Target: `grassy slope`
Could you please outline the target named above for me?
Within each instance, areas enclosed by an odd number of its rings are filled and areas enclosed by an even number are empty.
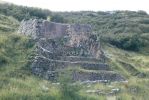
[[[61,14],[68,22],[69,23],[84,23],[91,24],[93,26],[94,30],[98,32],[99,33],[103,34],[110,33],[149,33],[149,25],[148,21],[149,19],[149,15],[145,13],[143,14],[139,12],[129,11],[116,11],[112,13],[108,12],[98,12],[84,11],[80,12],[82,11],[78,12],[57,12],[59,13],[54,12],[57,14]]]
[[[24,67],[27,63],[27,58],[29,54],[30,54],[32,50],[31,46],[29,46],[29,39],[26,37],[19,36],[18,34],[14,34],[12,33],[18,24],[15,23],[17,22],[15,19],[0,15],[0,26],[1,30],[0,35],[0,99],[7,99],[14,98],[14,100],[19,99],[22,95],[22,98],[27,98],[28,96],[26,95],[30,95],[30,96],[34,95],[33,92],[33,91],[37,91],[35,89],[36,85],[35,83],[39,84],[38,83],[38,81],[34,77],[30,76],[30,73],[23,69],[26,67]],[[15,25],[12,24],[14,23]]]
[[[23,99],[21,100],[30,99],[36,99],[36,95],[38,99],[39,98],[46,97],[44,98],[50,97],[48,93],[43,91],[42,90],[42,85],[45,85],[49,82],[36,78],[30,74],[30,71],[26,69],[28,60],[28,57],[32,51],[33,47],[30,45],[29,40],[31,40],[26,37],[23,37],[17,34],[12,33],[18,24],[15,23],[17,22],[15,19],[0,15],[0,58],[0,99],[3,100],[14,100]],[[15,25],[11,24],[13,23],[17,25]]]
[[[3,33],[10,33],[11,31],[11,33],[16,30],[17,25],[18,27],[19,22],[12,17],[8,17],[3,15],[0,15],[0,31],[1,35]]]
[[[147,100],[149,97],[148,95],[149,91],[149,72],[149,54],[144,50],[148,50],[149,48],[149,47],[143,48],[142,49],[140,52],[124,51],[126,50],[119,49],[111,45],[107,44],[103,44],[103,48],[107,57],[108,57],[108,62],[113,68],[113,70],[117,71],[117,72],[122,74],[128,79],[128,83],[126,84],[114,84],[117,86],[121,88],[123,92],[118,95],[117,94],[117,98],[121,98],[123,100],[133,100],[131,99],[138,100]],[[145,73],[143,75],[145,74],[145,76],[141,76],[144,78],[140,78],[140,76],[138,76],[143,74],[141,73]],[[134,92],[133,90],[134,88]],[[121,63],[122,62],[124,63]]]

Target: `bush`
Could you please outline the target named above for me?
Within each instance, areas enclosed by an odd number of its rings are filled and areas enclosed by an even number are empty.
[[[27,7],[23,6],[19,6],[11,4],[0,4],[0,13],[5,15],[8,16],[12,16],[18,20],[20,21],[24,19],[37,18],[45,19],[52,13],[48,10],[44,10],[39,8]]]
[[[122,49],[134,51],[138,51],[142,46],[144,46],[143,40],[142,40],[138,34],[130,34],[132,35],[126,34],[117,34],[113,35],[114,34],[110,35],[102,36],[102,40],[103,40],[111,44],[116,46],[117,47]]]
[[[54,22],[61,23],[65,23],[66,21],[63,16],[57,14],[50,17],[52,18],[50,20]]]
[[[2,55],[0,55],[0,66],[8,63],[8,59],[6,57]]]

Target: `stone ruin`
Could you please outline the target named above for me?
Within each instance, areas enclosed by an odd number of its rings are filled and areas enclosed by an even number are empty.
[[[84,81],[91,80],[89,81],[101,80],[122,81],[125,79],[120,75],[111,70],[111,68],[106,64],[104,59],[104,55],[101,49],[99,39],[96,34],[95,35],[92,31],[92,27],[90,25],[78,24],[64,24],[46,21],[47,20],[32,19],[34,20],[22,21],[20,26],[18,32],[24,35],[30,36],[37,41],[36,44],[36,55],[34,60],[31,66],[32,70],[32,73],[41,77],[43,77],[49,80],[56,80],[58,76],[60,76],[63,72],[62,70],[66,68],[73,68],[72,75],[72,79],[76,81]]]

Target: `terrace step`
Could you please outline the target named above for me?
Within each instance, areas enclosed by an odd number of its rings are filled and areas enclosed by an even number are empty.
[[[74,62],[61,60],[57,60],[49,59],[44,57],[38,56],[40,57],[37,57],[35,62],[34,62],[32,66],[37,67],[43,69],[47,69],[45,70],[51,69],[49,70],[62,69],[68,67],[80,67],[84,69],[91,70],[110,70],[110,68],[107,64],[103,63],[99,63],[84,61],[76,61]]]
[[[102,71],[96,72],[92,71],[94,72],[82,71],[74,71],[72,75],[73,76],[73,80],[78,81],[84,82],[87,81],[125,81],[125,78],[119,74],[113,71]]]
[[[92,57],[88,57],[74,56],[63,56],[65,57],[61,57],[61,60],[69,61],[73,62],[78,61],[85,61],[94,62],[98,63],[102,61],[103,60]]]
[[[122,82],[126,81],[124,77],[120,75],[120,74],[113,71],[94,71],[82,70],[78,70],[72,69],[71,72],[72,70],[72,74],[69,76],[73,78],[71,79],[75,81],[80,81],[82,83],[89,83],[104,82],[112,82],[117,81]],[[52,71],[46,70],[48,71],[43,71],[43,73],[35,73],[33,74],[46,78],[44,79],[52,80],[56,80],[58,76],[61,76],[61,74],[68,73],[64,70]]]

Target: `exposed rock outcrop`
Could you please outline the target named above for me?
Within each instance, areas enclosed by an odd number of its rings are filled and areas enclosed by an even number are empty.
[[[22,21],[19,29],[18,32],[25,35],[30,36],[35,39],[37,40],[36,46],[37,46],[36,52],[37,54],[32,65],[32,72],[36,75],[43,77],[50,80],[56,80],[56,77],[58,77],[60,73],[60,70],[66,68],[70,67],[75,68],[80,68],[84,70],[84,72],[80,71],[74,71],[72,74],[72,79],[77,80],[75,81],[96,80],[105,80],[120,81],[125,79],[120,75],[116,73],[111,73],[110,70],[111,70],[109,66],[104,62],[104,58],[103,53],[101,49],[100,44],[98,37],[94,34],[92,32],[92,28],[90,25],[78,24],[63,24],[45,21],[46,20],[41,20],[33,19],[35,20]]]

